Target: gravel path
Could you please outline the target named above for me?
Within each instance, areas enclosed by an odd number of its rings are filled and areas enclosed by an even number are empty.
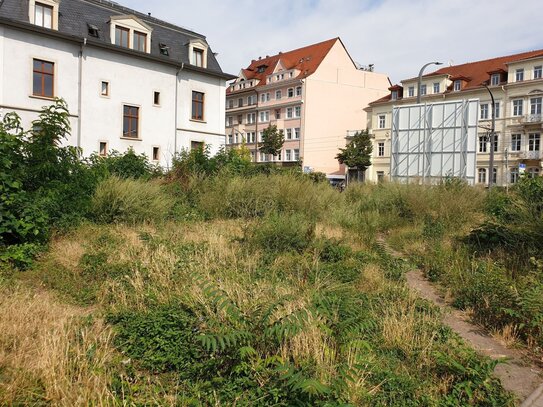
[[[507,348],[493,338],[481,327],[470,323],[465,314],[448,306],[433,285],[425,278],[420,270],[412,270],[406,274],[408,286],[422,297],[442,308],[444,317],[442,321],[458,334],[478,352],[493,359],[505,359],[505,363],[499,363],[496,367],[494,373],[501,381],[504,388],[515,394],[521,403],[521,407],[543,407],[543,382],[542,371],[524,358],[521,352]],[[387,246],[383,239],[379,239],[380,243],[384,245],[389,253],[396,257],[402,257],[400,253],[394,251]]]

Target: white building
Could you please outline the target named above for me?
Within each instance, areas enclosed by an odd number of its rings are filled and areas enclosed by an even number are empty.
[[[136,153],[144,153],[154,162],[166,167],[175,153],[204,144],[209,145],[213,154],[225,143],[225,101],[226,81],[234,78],[222,71],[204,36],[104,0],[1,0],[0,5],[0,114],[15,111],[20,115],[26,129],[44,105],[51,104],[55,97],[65,98],[71,113],[72,133],[68,143],[82,148],[84,156],[96,152],[104,156],[111,150],[124,151],[132,147]]]

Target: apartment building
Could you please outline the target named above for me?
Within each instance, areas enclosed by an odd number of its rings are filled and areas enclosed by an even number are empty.
[[[543,130],[542,109],[543,87],[543,49],[453,66],[447,66],[422,76],[421,87],[421,103],[430,103],[447,100],[479,99],[479,117],[478,146],[476,158],[476,184],[487,184],[489,175],[497,185],[504,186],[515,183],[522,172],[527,172],[533,176],[542,174],[542,154],[541,137]],[[389,94],[380,99],[373,101],[367,109],[368,115],[368,125],[374,139],[374,151],[373,164],[368,170],[367,178],[373,182],[390,179],[392,111],[394,106],[416,103],[418,78],[411,78],[389,88]],[[495,100],[496,136],[492,143],[488,142],[492,116],[490,92],[482,85],[487,85]],[[494,149],[495,157],[492,174],[488,174],[490,148]]]
[[[225,144],[225,128],[224,124],[226,81],[235,78],[222,71],[204,36],[108,1],[102,0],[1,0],[0,5],[0,114],[15,111],[22,117],[25,128],[35,119],[42,106],[51,104],[55,97],[65,98],[69,106],[72,132],[67,143],[81,148],[85,156],[95,152],[106,156],[111,150],[124,151],[131,147],[138,153],[144,153],[154,162],[167,167],[173,155],[181,150],[205,144],[215,151]]]
[[[226,92],[226,123],[227,145],[238,146],[243,143],[249,148],[255,162],[273,161],[282,165],[291,165],[301,162],[305,171],[318,171],[326,173],[329,178],[344,178],[345,168],[338,163],[335,157],[341,147],[345,147],[345,135],[349,129],[359,129],[364,127],[367,120],[364,109],[369,102],[387,94],[390,83],[387,76],[356,66],[339,37],[313,45],[252,60],[247,68],[241,70],[237,79],[231,83]],[[274,157],[259,152],[259,144],[262,140],[262,132],[271,125],[275,125],[284,132],[285,142],[281,153]]]

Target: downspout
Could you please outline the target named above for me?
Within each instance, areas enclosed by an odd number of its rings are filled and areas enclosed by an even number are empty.
[[[78,122],[77,129],[78,127],[77,143],[77,147],[81,149],[81,141],[82,135],[81,137],[82,127],[82,85],[83,63],[83,50],[87,43],[87,39],[86,36],[80,46],[80,49],[78,59],[78,65],[79,63],[78,70]]]
[[[175,123],[174,136],[174,158],[177,154],[177,144],[178,146],[177,140],[178,118],[178,100],[179,76],[180,72],[184,69],[184,63],[183,61],[179,69],[177,70],[175,80],[176,80],[175,87],[175,111],[174,115],[175,119],[174,118]]]

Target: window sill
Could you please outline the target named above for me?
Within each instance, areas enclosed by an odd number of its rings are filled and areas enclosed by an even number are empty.
[[[54,96],[50,97],[46,96],[33,95],[29,95],[30,98],[42,100],[54,101],[56,97]]]
[[[121,136],[120,139],[124,140],[137,141],[142,141],[142,138],[138,138],[128,137]]]
[[[203,120],[194,119],[190,119],[191,122],[194,122],[203,124],[207,124],[207,121]]]

